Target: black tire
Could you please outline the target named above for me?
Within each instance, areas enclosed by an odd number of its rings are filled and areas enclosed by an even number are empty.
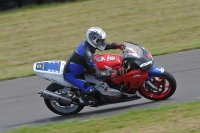
[[[177,87],[176,82],[175,78],[169,73],[170,72],[165,71],[164,72],[162,75],[158,76],[164,78],[169,82],[170,85],[169,86],[171,87],[169,91],[170,92],[165,93],[167,94],[161,97],[159,97],[159,95],[161,96],[162,94],[163,93],[159,94],[156,94],[149,92],[144,88],[146,87],[142,87],[142,88],[138,90],[140,94],[144,97],[148,99],[157,101],[159,100],[163,100],[167,99],[173,95],[176,90],[176,85]]]
[[[74,109],[73,109],[70,111],[71,108],[69,106],[69,110],[68,112],[66,108],[65,110],[67,111],[65,112],[64,112],[60,109],[59,111],[59,108],[54,107],[53,100],[45,99],[44,97],[44,101],[47,107],[53,112],[59,115],[65,116],[68,115],[76,114],[81,111],[84,107],[85,106],[79,105],[74,105]],[[51,83],[46,89],[46,90],[54,92],[58,90],[60,90],[64,88],[64,86],[59,85],[55,83]]]

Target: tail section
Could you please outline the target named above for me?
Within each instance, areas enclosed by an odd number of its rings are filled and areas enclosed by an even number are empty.
[[[56,60],[52,60],[50,61],[43,61],[34,63],[33,67],[33,71],[34,71],[36,75],[40,77],[48,80],[55,83],[65,86],[69,87],[73,87],[74,86],[64,80],[63,75],[63,73],[64,67],[66,63],[65,61]]]

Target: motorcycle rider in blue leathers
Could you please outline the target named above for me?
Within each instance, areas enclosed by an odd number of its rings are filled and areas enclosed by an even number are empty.
[[[105,42],[106,37],[106,33],[100,28],[96,27],[93,27],[89,28],[86,34],[86,40],[80,43],[68,59],[68,60],[65,66],[63,75],[65,80],[69,82],[71,84],[79,88],[84,94],[85,95],[92,96],[95,94],[96,90],[94,86],[94,85],[89,82],[86,81],[84,77],[84,73],[88,70],[92,72],[95,78],[100,79],[104,78],[102,79],[108,78],[122,74],[123,69],[120,69],[120,71],[111,72],[105,71],[101,71],[94,62],[94,56],[96,49],[100,50],[100,51],[112,49],[122,48],[124,45],[115,43],[109,43]]]

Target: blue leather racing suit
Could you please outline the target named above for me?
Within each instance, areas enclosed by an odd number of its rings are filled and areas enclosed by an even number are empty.
[[[94,88],[93,84],[86,81],[84,77],[84,73],[89,70],[89,72],[90,70],[97,79],[102,78],[110,78],[111,76],[109,72],[105,71],[100,71],[99,69],[94,62],[94,56],[96,49],[93,47],[92,47],[86,40],[81,43],[78,46],[68,59],[68,60],[65,66],[63,75],[65,80],[69,82],[71,84],[77,87],[83,91],[84,92],[89,92],[90,90],[90,89]],[[116,49],[118,48],[118,44],[114,43],[110,44],[106,42],[106,46],[105,50],[112,49]]]

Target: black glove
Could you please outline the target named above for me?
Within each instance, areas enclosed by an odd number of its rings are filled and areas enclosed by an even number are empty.
[[[110,73],[111,77],[120,76],[125,75],[127,72],[125,68],[121,68],[117,70],[111,70]]]
[[[120,44],[118,44],[114,42],[113,43],[112,41],[111,46],[113,49],[117,49],[119,45]]]

